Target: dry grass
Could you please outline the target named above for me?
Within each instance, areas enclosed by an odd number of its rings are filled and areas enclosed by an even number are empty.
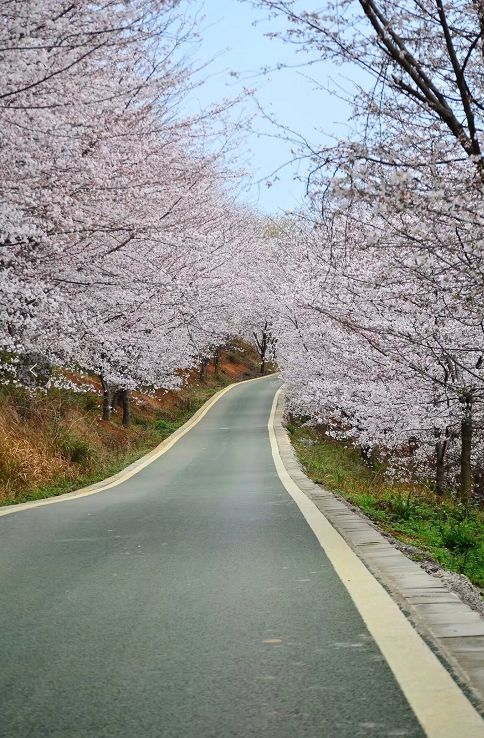
[[[236,352],[223,354],[219,375],[215,376],[214,368],[210,366],[207,384],[200,386],[195,371],[191,374],[185,387],[176,392],[157,391],[153,394],[132,393],[132,425],[125,429],[120,422],[119,412],[114,412],[112,423],[101,420],[101,400],[97,378],[89,378],[93,391],[80,394],[60,390],[34,393],[17,389],[6,389],[0,392],[0,504],[28,498],[58,493],[110,475],[153,447],[182,423],[219,388],[233,381],[255,374],[257,369],[257,356],[247,348],[244,353]],[[71,372],[69,379],[76,379]]]
[[[35,426],[30,426],[19,418],[14,406],[14,403],[10,397],[7,402],[2,404],[0,416],[0,497],[11,499],[15,497],[18,491],[34,486],[51,482],[65,473],[67,469],[67,463],[56,451],[43,427]]]

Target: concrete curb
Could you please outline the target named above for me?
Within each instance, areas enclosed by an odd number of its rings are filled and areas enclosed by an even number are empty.
[[[374,528],[372,524],[349,508],[345,503],[310,480],[302,470],[283,424],[284,397],[281,391],[274,419],[274,428],[280,455],[289,476],[305,495],[312,501],[344,539],[378,581],[383,585],[423,638],[432,645],[433,649],[450,668],[456,678],[468,691],[475,705],[484,713],[484,619],[464,603],[437,578],[427,573],[415,562],[409,559]]]

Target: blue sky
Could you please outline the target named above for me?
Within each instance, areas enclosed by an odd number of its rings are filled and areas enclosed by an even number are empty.
[[[295,48],[281,42],[264,37],[265,33],[284,29],[284,20],[267,22],[264,11],[253,8],[250,3],[237,0],[196,0],[187,6],[190,13],[196,11],[202,17],[200,47],[193,53],[196,59],[203,62],[212,61],[203,73],[206,80],[192,96],[189,104],[195,110],[202,110],[212,102],[239,94],[245,88],[255,89],[257,102],[269,115],[288,127],[301,133],[313,143],[328,144],[330,135],[344,132],[348,111],[346,104],[323,89],[318,89],[313,77],[324,87],[341,80],[339,69],[325,61],[314,66],[280,70],[266,74],[260,74],[261,67],[275,67],[280,62],[290,65],[302,65],[308,58],[296,52]],[[257,105],[249,99],[237,111],[232,112],[233,116],[257,114],[252,124],[253,132],[243,136],[243,141],[237,149],[238,164],[249,172],[250,180],[241,198],[265,212],[274,213],[296,208],[304,200],[304,184],[295,179],[298,174],[304,176],[307,169],[306,162],[288,165],[278,172],[278,179],[268,188],[263,180],[281,165],[291,160],[291,145],[277,137],[277,130],[257,110]],[[307,9],[316,9],[322,4],[309,0],[303,0],[302,6]],[[236,72],[239,76],[234,78],[230,72]]]

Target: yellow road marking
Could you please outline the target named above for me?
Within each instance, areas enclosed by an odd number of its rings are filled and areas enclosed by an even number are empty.
[[[281,459],[274,428],[274,418],[281,389],[277,391],[273,403],[268,426],[272,454],[278,475],[284,487],[296,503],[318,540],[352,599],[373,638],[381,651],[405,696],[428,738],[484,738],[484,721],[440,662],[410,623],[390,596],[317,507],[301,490],[289,475]]]

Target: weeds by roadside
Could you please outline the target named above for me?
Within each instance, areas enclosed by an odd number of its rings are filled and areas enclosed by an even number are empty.
[[[307,473],[315,482],[340,495],[358,507],[384,530],[398,539],[427,553],[445,568],[466,575],[477,586],[484,587],[484,511],[476,506],[466,507],[449,498],[437,498],[428,488],[388,482],[381,467],[371,468],[365,463],[358,450],[323,436],[312,429],[294,422],[289,424],[288,430],[298,457]]]

